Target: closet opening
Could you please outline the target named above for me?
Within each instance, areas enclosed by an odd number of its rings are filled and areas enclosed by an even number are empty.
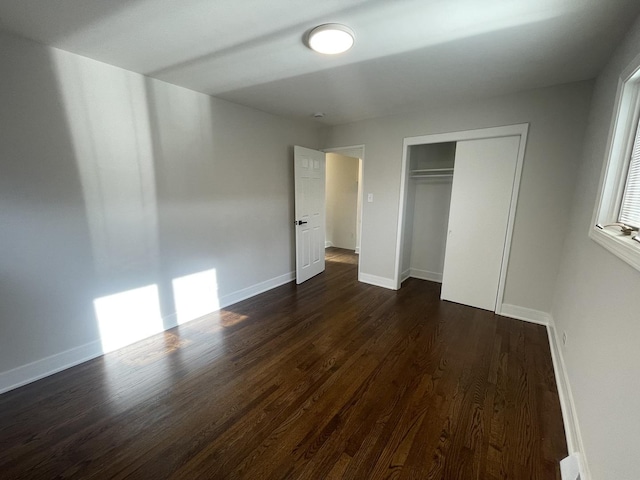
[[[402,262],[401,283],[410,277],[441,283],[444,265],[444,257],[447,237],[449,209],[454,171],[456,142],[445,142],[443,143],[412,145],[408,147],[409,179],[406,186],[405,215],[403,228],[404,238],[402,253]]]

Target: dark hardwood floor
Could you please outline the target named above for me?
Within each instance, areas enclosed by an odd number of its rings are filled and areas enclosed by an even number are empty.
[[[287,284],[199,320],[0,396],[0,479],[98,478],[273,479],[559,479],[558,462],[567,452],[547,337],[543,327],[493,315],[492,313],[439,300],[439,284],[409,278],[398,292],[356,282],[356,256],[344,250],[328,249],[326,272],[301,285]]]

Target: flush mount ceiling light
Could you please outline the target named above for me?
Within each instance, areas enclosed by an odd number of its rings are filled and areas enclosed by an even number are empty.
[[[355,34],[349,27],[339,24],[324,24],[315,28],[309,33],[308,42],[308,46],[314,51],[325,54],[337,54],[342,53],[350,49],[354,45]]]

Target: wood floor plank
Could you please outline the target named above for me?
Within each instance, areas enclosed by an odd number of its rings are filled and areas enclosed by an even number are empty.
[[[357,282],[357,254],[342,249],[327,249],[327,271],[300,285],[287,284],[169,331],[0,396],[0,471],[3,479],[93,478],[332,479],[559,479],[558,461],[567,454],[559,402],[545,327],[499,317],[490,312],[439,300],[440,284],[409,278],[397,292]]]

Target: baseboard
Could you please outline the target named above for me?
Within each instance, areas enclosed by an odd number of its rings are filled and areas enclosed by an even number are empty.
[[[219,298],[219,303],[221,309],[257,295],[295,280],[295,272],[290,272],[259,283],[232,293],[223,296]]]
[[[591,476],[585,456],[584,449],[572,393],[564,359],[555,327],[553,318],[549,316],[549,322],[547,329],[554,370],[555,376],[561,408],[567,443],[568,450],[570,455],[575,455],[575,460],[579,462],[580,480],[591,480]]]
[[[503,316],[516,319],[547,326],[550,324],[550,314],[540,311],[519,306],[507,304],[502,304],[500,309],[496,313]]]
[[[20,387],[98,357],[103,354],[101,342],[99,340],[77,347],[73,348],[7,371],[0,373],[0,394]]]
[[[409,272],[409,277],[440,283],[442,283],[442,273],[435,272],[424,270],[411,268]]]
[[[403,271],[401,275],[401,283],[402,283],[409,278],[410,278],[410,269],[406,269],[408,270]]]
[[[358,245],[355,249],[355,254],[360,254],[360,248]]]
[[[335,245],[330,241],[325,241],[325,248],[333,247]]]
[[[178,322],[178,318],[177,313],[173,313],[171,314],[162,318],[163,321],[164,331],[177,327],[181,324]]]
[[[361,282],[393,290],[397,290],[395,280],[387,278],[363,273],[359,273],[358,280]]]
[[[0,394],[20,387],[101,356],[103,352],[101,340],[96,341],[77,347],[68,350],[4,372],[0,372]],[[221,309],[287,283],[295,279],[295,272],[287,273],[220,297],[219,304]],[[176,313],[163,318],[164,331],[178,326]]]

